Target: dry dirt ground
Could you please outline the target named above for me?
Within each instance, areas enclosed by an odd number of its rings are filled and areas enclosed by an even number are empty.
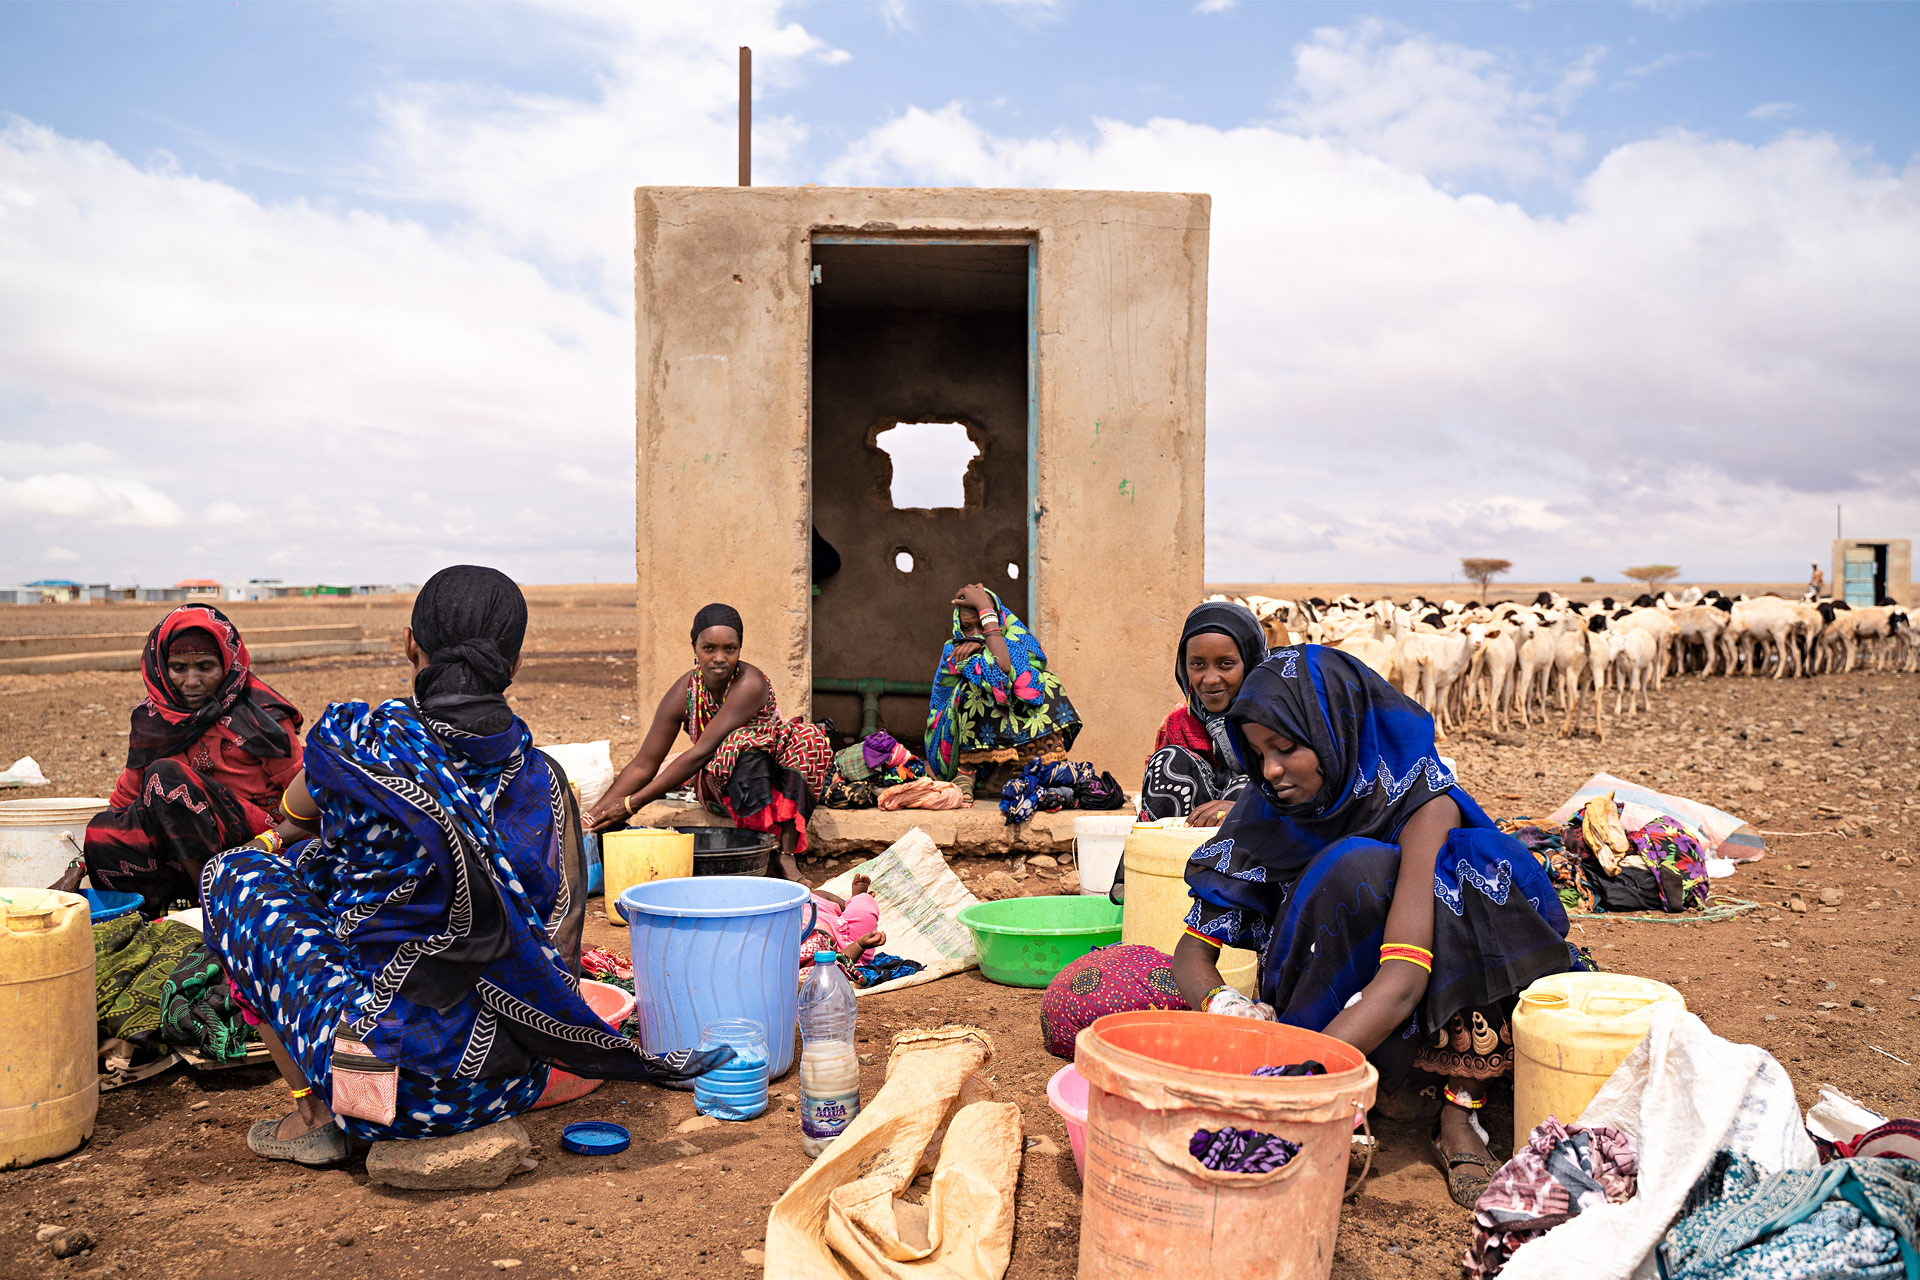
[[[546,1277],[755,1276],[768,1207],[806,1166],[786,1098],[757,1121],[678,1133],[694,1113],[690,1095],[614,1082],[582,1100],[529,1118],[541,1164],[491,1194],[416,1193],[369,1186],[358,1164],[320,1173],[255,1160],[243,1145],[248,1126],[287,1107],[272,1073],[255,1067],[198,1074],[181,1067],[159,1079],[104,1095],[94,1139],[65,1160],[0,1175],[0,1275],[236,1277]],[[1920,953],[1915,937],[1920,821],[1920,729],[1914,676],[1859,674],[1807,681],[1671,680],[1649,716],[1612,723],[1606,744],[1536,726],[1498,738],[1470,731],[1449,742],[1466,786],[1495,814],[1543,814],[1598,768],[1728,807],[1771,832],[1769,857],[1715,887],[1762,906],[1716,924],[1580,920],[1579,936],[1608,968],[1673,982],[1718,1034],[1766,1047],[1788,1067],[1806,1103],[1826,1081],[1892,1114],[1920,1113]],[[1037,993],[994,986],[971,974],[861,1002],[868,1096],[878,1087],[889,1036],[902,1029],[964,1020],[990,1030],[999,1051],[989,1070],[1003,1094],[1020,1104],[1031,1139],[1020,1182],[1013,1280],[1074,1275],[1080,1187],[1043,1085],[1059,1064],[1040,1049]],[[628,602],[619,588],[536,588],[529,657],[513,696],[542,742],[612,737],[617,760],[637,745]],[[1344,1213],[1334,1275],[1355,1278],[1452,1277],[1469,1229],[1422,1152],[1432,1100],[1403,1093],[1374,1112],[1383,1148],[1363,1191]],[[64,794],[104,794],[119,766],[137,674],[0,677],[0,763],[31,752]],[[354,658],[267,668],[262,676],[305,710],[338,698],[396,695],[405,687],[398,659]],[[235,606],[240,626],[349,620],[397,632],[405,602]],[[108,609],[10,610],[0,626],[52,630],[138,629],[158,610]],[[557,1143],[566,1122],[612,1118],[633,1130],[633,1149],[614,1160],[568,1155]],[[55,1262],[33,1236],[41,1223],[84,1224],[99,1241],[89,1256]],[[1014,871],[1004,862],[964,859],[959,870],[972,883]],[[588,940],[625,950],[623,937],[594,913]],[[1163,673],[1143,671],[1141,696],[1166,701]],[[1033,872],[1022,891],[1051,892],[1072,881]],[[1510,1110],[1490,1116],[1498,1151],[1507,1150]],[[1781,905],[1797,890],[1810,909],[1799,915]],[[821,880],[846,862],[806,868]]]

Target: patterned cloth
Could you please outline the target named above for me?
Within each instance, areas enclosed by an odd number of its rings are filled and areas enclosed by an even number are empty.
[[[808,849],[806,822],[827,783],[833,764],[832,746],[823,728],[800,717],[782,720],[774,692],[769,684],[765,700],[747,723],[727,733],[696,778],[696,793],[711,812],[724,815],[743,828],[771,833],[790,825],[798,832],[797,853]],[[685,722],[687,735],[698,743],[725,701],[725,692],[718,698],[709,693],[697,670],[688,676]]]
[[[1050,981],[1042,997],[1041,1026],[1045,1047],[1051,1055],[1072,1061],[1078,1033],[1096,1019],[1110,1013],[1149,1009],[1188,1009],[1175,981],[1169,955],[1145,944],[1116,944],[1097,948],[1066,966]]]
[[[1185,815],[1213,800],[1236,799],[1248,780],[1227,738],[1227,711],[1209,713],[1193,686],[1187,666],[1188,641],[1201,634],[1219,634],[1231,640],[1240,654],[1242,678],[1265,661],[1269,653],[1264,629],[1249,610],[1229,601],[1211,601],[1196,607],[1186,618],[1176,652],[1175,677],[1183,698],[1158,731],[1142,787],[1140,815],[1144,821]]]
[[[1504,1077],[1514,1066],[1511,1015],[1517,1000],[1509,997],[1493,1005],[1456,1011],[1445,1023],[1437,1027],[1415,1056],[1414,1067],[1447,1078],[1489,1080]]]
[[[1624,854],[1595,849],[1581,816],[1563,826],[1518,819],[1500,821],[1499,828],[1524,844],[1548,874],[1563,905],[1571,909],[1594,913],[1658,910],[1673,913],[1705,909],[1711,894],[1706,867],[1707,849],[1692,831],[1670,817],[1658,817],[1640,829],[1624,832],[1630,850]]]
[[[148,763],[140,772],[140,787],[132,800],[96,815],[88,824],[83,844],[84,859],[91,882],[97,889],[137,893],[142,899],[140,914],[152,920],[179,905],[197,904],[201,870],[217,851],[240,844],[275,825],[273,818],[174,757]]]
[[[94,925],[96,1012],[100,1035],[143,1045],[174,1044],[198,1049],[217,1062],[245,1056],[245,1025],[199,932],[171,920],[145,921],[135,913]]]
[[[1585,1210],[1606,1203],[1623,1203],[1637,1193],[1638,1153],[1630,1136],[1608,1127],[1571,1128],[1550,1117],[1534,1129],[1527,1144],[1499,1169],[1475,1205],[1473,1239],[1461,1264],[1467,1280],[1488,1280],[1498,1274],[1518,1247]]]
[[[1012,661],[1012,674],[1001,671],[992,654],[977,637],[967,637],[961,628],[959,608],[954,608],[951,633],[935,673],[925,739],[926,758],[937,778],[951,782],[963,762],[962,753],[1018,747],[1060,734],[1060,751],[1069,750],[1079,731],[1081,721],[1055,675],[1048,670],[1046,656],[1030,630],[989,591],[1002,622],[1002,633]]]
[[[1000,807],[1006,822],[1011,825],[1030,821],[1036,812],[1075,808],[1090,810],[1106,810],[1120,807],[1124,802],[1124,794],[1111,774],[1097,773],[1091,764],[1064,761],[1054,762],[1035,760],[1028,763],[1019,776],[1003,786]]]
[[[1247,775],[1232,768],[1216,766],[1211,758],[1185,746],[1170,744],[1158,748],[1148,759],[1141,794],[1140,819],[1144,821],[1187,816],[1205,804],[1220,800],[1236,801],[1249,783]],[[1182,707],[1175,714],[1186,715]]]
[[[126,769],[135,775],[157,760],[180,755],[217,727],[256,761],[285,760],[291,763],[278,780],[282,790],[300,763],[296,734],[303,721],[297,709],[251,673],[250,655],[236,627],[214,606],[197,603],[175,608],[152,630],[142,649],[142,675],[147,697],[132,713]],[[174,642],[191,630],[212,638],[225,671],[222,681],[209,701],[191,709],[174,687],[165,667]]]
[[[1814,1169],[1763,1174],[1753,1162],[1723,1150],[1697,1184],[1658,1252],[1662,1275],[1672,1280],[1892,1280],[1920,1278],[1920,1162],[1876,1157],[1845,1158]]]
[[[1236,753],[1249,759],[1243,726],[1257,722],[1312,748],[1321,761],[1322,793],[1302,805],[1284,804],[1258,774],[1214,839],[1194,851],[1185,876],[1195,902],[1186,925],[1210,941],[1261,953],[1261,998],[1276,1009],[1282,1022],[1319,1031],[1374,978],[1400,871],[1399,830],[1415,810],[1440,794],[1452,795],[1462,824],[1449,832],[1435,861],[1433,967],[1421,1005],[1398,1035],[1390,1035],[1370,1054],[1385,1089],[1396,1088],[1438,1029],[1466,1011],[1498,1011],[1536,978],[1584,966],[1566,941],[1568,918],[1544,871],[1518,842],[1500,832],[1439,761],[1430,717],[1360,662],[1339,651],[1311,645],[1279,651],[1248,677],[1227,719]]]
[[[1189,1141],[1189,1154],[1204,1167],[1210,1170],[1240,1173],[1267,1173],[1284,1166],[1301,1150],[1301,1145],[1276,1135],[1224,1126],[1216,1131],[1196,1130]]]

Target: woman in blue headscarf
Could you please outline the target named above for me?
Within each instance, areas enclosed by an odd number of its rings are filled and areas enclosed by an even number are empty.
[[[1226,719],[1228,742],[1253,780],[1213,840],[1194,852],[1185,874],[1194,903],[1174,959],[1175,978],[1191,1008],[1277,1020],[1326,1032],[1365,1051],[1390,1090],[1415,1066],[1446,1078],[1432,1140],[1456,1202],[1470,1208],[1496,1168],[1477,1120],[1488,1082],[1512,1068],[1509,1014],[1520,991],[1539,977],[1583,966],[1566,941],[1568,918],[1543,870],[1521,844],[1497,829],[1440,760],[1429,715],[1359,661],[1337,649],[1309,645],[1279,650],[1248,676]],[[1222,984],[1216,962],[1221,946],[1252,948],[1262,956],[1259,1003]]]
[[[285,791],[283,825],[210,860],[201,876],[206,935],[291,1089],[294,1111],[254,1125],[248,1146],[267,1158],[320,1166],[346,1158],[348,1140],[416,1139],[458,1134],[529,1110],[541,1098],[553,1066],[589,1078],[682,1081],[731,1058],[731,1049],[651,1057],[601,1020],[578,992],[585,890],[577,811],[560,768],[538,750],[503,694],[518,669],[528,610],[517,585],[494,569],[457,565],[437,573],[420,590],[403,644],[414,669],[413,699],[330,705],[309,734],[304,769]]]

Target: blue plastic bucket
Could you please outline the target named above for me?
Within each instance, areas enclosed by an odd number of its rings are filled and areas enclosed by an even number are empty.
[[[698,1046],[704,1025],[720,1019],[746,1018],[767,1029],[769,1075],[777,1078],[792,1066],[796,1036],[800,943],[816,915],[808,888],[785,880],[764,877],[718,876],[659,880],[628,887],[618,900],[629,925],[641,1046],[656,1055]]]
[[[82,891],[87,899],[90,912],[90,923],[95,925],[121,917],[138,909],[144,899],[138,893],[87,888]]]

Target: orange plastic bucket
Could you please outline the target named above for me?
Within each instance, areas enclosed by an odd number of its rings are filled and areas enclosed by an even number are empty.
[[[1281,1024],[1190,1012],[1144,1011],[1102,1016],[1078,1035],[1075,1065],[1089,1083],[1079,1280],[1207,1277],[1212,1280],[1322,1280],[1330,1274],[1354,1127],[1375,1099],[1378,1073],[1357,1049],[1323,1034]],[[1279,1135],[1302,1146],[1288,1164],[1264,1174],[1207,1170],[1188,1151],[1194,1131],[1225,1126]],[[1324,1064],[1329,1074],[1311,1077],[1254,1077],[1254,1068],[1310,1060]]]

